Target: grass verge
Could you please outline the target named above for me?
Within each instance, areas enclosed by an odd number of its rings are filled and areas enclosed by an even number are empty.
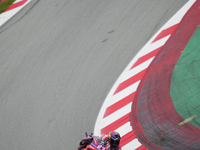
[[[5,0],[7,1],[4,0],[2,3],[2,0],[0,0],[0,14],[6,10],[9,6],[13,4],[15,0]]]

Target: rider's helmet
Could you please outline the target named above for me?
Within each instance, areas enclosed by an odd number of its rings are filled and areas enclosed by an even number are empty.
[[[120,138],[121,140],[120,134],[118,132],[112,131],[113,132],[109,132],[108,137],[110,144],[112,148],[118,147],[118,146],[120,142]]]

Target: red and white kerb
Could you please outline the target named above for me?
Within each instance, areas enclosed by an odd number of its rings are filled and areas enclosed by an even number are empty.
[[[136,136],[134,131],[133,131],[129,121],[130,119],[131,108],[137,88],[141,81],[146,70],[151,63],[157,53],[165,44],[170,37],[170,36],[175,30],[178,26],[181,20],[190,7],[194,4],[196,0],[190,0],[154,35],[149,41],[139,52],[129,64],[121,75],[118,79],[108,95],[101,109],[98,117],[96,122],[94,134],[98,135],[103,134],[107,134],[111,131],[116,131],[120,133],[121,137],[120,147],[124,150],[147,150],[147,148],[139,142]]]
[[[32,0],[16,0],[12,5],[1,14],[0,15],[0,26],[1,26],[6,22],[18,12],[27,4]],[[2,2],[8,1],[6,0],[2,0]]]

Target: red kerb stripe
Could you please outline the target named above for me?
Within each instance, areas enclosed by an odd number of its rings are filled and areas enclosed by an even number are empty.
[[[1,3],[5,2],[6,1],[8,0],[2,0]]]
[[[179,24],[180,23],[176,24],[164,30],[162,30],[162,32],[156,37],[152,43],[160,39],[173,33],[178,26]]]
[[[132,131],[128,133],[122,137],[120,143],[119,147],[122,147],[136,138],[135,132],[133,131]]]
[[[106,108],[105,114],[104,114],[103,118],[104,118],[111,114],[119,109],[123,107],[134,100],[135,92],[133,92],[133,93],[122,99],[116,103]]]
[[[161,48],[163,46],[160,47],[145,55],[139,58],[134,64],[131,68],[130,70],[134,68],[140,64],[155,56]]]
[[[146,69],[142,71],[128,79],[120,84],[119,85],[114,94],[115,94],[121,91],[134,83],[140,80],[141,80],[141,79],[144,74],[146,70]]]
[[[134,150],[148,150],[148,148],[147,148],[143,145],[142,145],[136,149]]]
[[[22,1],[12,4],[9,8],[4,11],[5,12],[13,9],[21,6],[25,4],[28,0],[22,0]]]
[[[121,126],[126,123],[130,120],[130,113],[127,114],[121,118],[117,120],[109,125],[101,129],[101,134],[107,134],[111,131],[114,131],[115,130]]]

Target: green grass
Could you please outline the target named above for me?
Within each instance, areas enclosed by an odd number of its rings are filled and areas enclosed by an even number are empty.
[[[4,2],[1,1],[3,0],[0,0],[0,14],[6,10],[9,6],[13,4],[15,0],[8,0]],[[2,2],[2,3],[1,4],[1,2]]]

